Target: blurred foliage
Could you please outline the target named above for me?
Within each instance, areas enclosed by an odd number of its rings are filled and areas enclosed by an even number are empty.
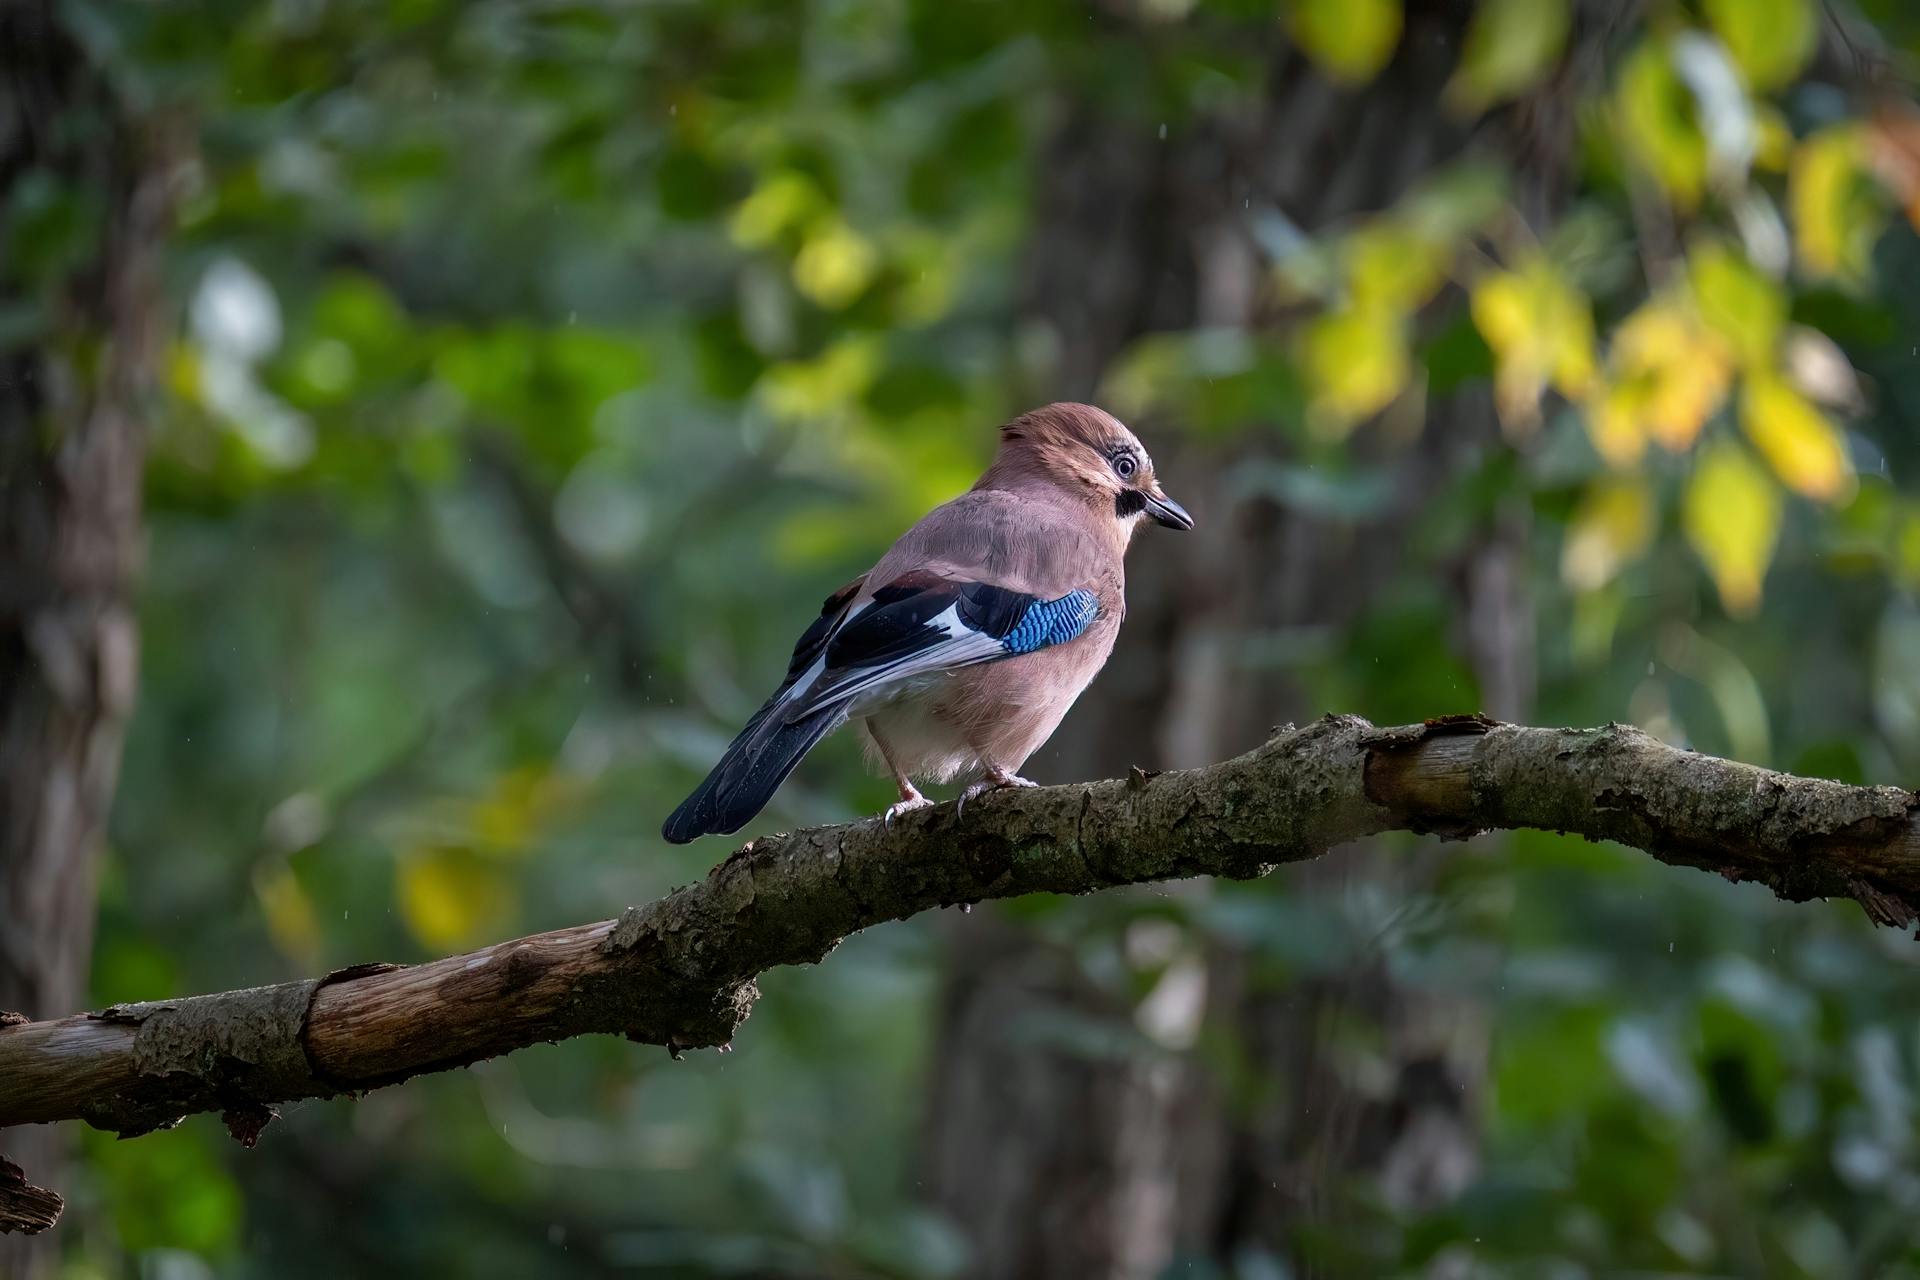
[[[700,875],[715,855],[653,838],[663,801],[689,787],[781,668],[797,625],[911,519],[972,481],[999,421],[1044,387],[1049,337],[1016,323],[1039,144],[1068,92],[1176,148],[1193,119],[1259,98],[1264,80],[1235,31],[1278,21],[1330,77],[1358,86],[1388,74],[1404,28],[1401,0],[1135,0],[1104,6],[893,0],[674,4],[71,0],[70,19],[114,66],[136,111],[194,139],[172,175],[181,221],[166,264],[179,325],[152,431],[143,701],[127,753],[93,983],[100,1003],[270,980],[597,918]],[[1920,767],[1920,294],[1920,115],[1819,60],[1826,20],[1814,0],[1658,0],[1608,48],[1602,90],[1582,105],[1575,199],[1556,226],[1529,226],[1497,157],[1477,152],[1367,216],[1306,236],[1277,209],[1252,209],[1273,329],[1154,333],[1106,371],[1105,399],[1202,449],[1264,443],[1228,495],[1364,523],[1397,501],[1377,442],[1417,434],[1430,395],[1486,388],[1508,435],[1415,530],[1400,577],[1347,633],[1249,635],[1248,654],[1295,668],[1325,707],[1397,722],[1474,705],[1445,566],[1486,511],[1517,499],[1535,518],[1530,571],[1546,722],[1631,719],[1673,741],[1844,780],[1910,781]],[[1366,1227],[1324,1247],[1346,1274],[1920,1275],[1915,952],[1847,907],[1794,906],[1612,849],[1531,834],[1456,860],[1424,911],[1381,921],[1361,885],[1331,914],[1268,884],[1100,903],[1056,926],[1092,976],[1134,994],[1151,1044],[1156,992],[1205,946],[1243,947],[1276,985],[1380,950],[1406,982],[1480,996],[1497,1017],[1485,1166],[1468,1194],[1435,1214],[1401,1214],[1360,1190]],[[817,970],[775,973],[736,1054],[672,1063],[623,1043],[575,1042],[341,1104],[300,1106],[244,1154],[208,1123],[85,1151],[67,1251],[73,1274],[951,1274],[963,1246],[919,1201],[912,1172],[941,924],[925,919],[853,939]],[[1481,0],[1445,98],[1463,118],[1507,110],[1570,56],[1568,0]],[[17,181],[7,259],[50,271],[79,243],[92,193]],[[887,797],[836,740],[779,795],[767,825],[850,818]],[[1856,31],[1903,66],[1920,54],[1920,21],[1897,0],[1879,0]],[[1190,1050],[1231,1081],[1233,1045],[1207,1037]],[[1010,907],[1045,930],[1059,903]]]

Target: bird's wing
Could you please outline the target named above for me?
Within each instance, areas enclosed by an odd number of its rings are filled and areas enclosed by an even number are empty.
[[[855,606],[855,601],[866,581],[863,574],[824,600],[820,615],[803,633],[795,645],[785,679],[774,695],[776,699],[806,674],[825,650],[830,641]]]
[[[796,675],[780,717],[789,724],[827,705],[844,705],[863,694],[922,676],[1016,656],[1075,639],[1094,621],[1099,607],[1094,591],[1079,587],[1053,599],[962,576],[950,565],[907,573],[880,587],[826,636],[811,665],[817,669]]]

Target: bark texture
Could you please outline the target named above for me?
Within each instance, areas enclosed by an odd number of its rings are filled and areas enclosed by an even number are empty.
[[[1462,838],[1488,828],[1535,827],[1621,841],[1667,862],[1762,882],[1787,899],[1853,896],[1878,923],[1909,926],[1920,914],[1920,797],[1909,791],[1801,778],[1671,748],[1626,725],[1584,730],[1525,728],[1467,716],[1384,730],[1356,717],[1333,717],[1285,730],[1249,754],[1201,769],[991,795],[958,814],[950,803],[885,825],[876,819],[751,840],[698,883],[603,922],[539,934],[417,966],[361,966],[312,980],[0,1026],[0,1127],[76,1119],[129,1136],[172,1124],[187,1113],[219,1110],[240,1139],[250,1141],[280,1101],[365,1091],[545,1041],[602,1032],[680,1050],[728,1045],[757,997],[753,977],[774,965],[820,962],[848,933],[941,906],[1040,892],[1072,894],[1197,875],[1249,878],[1388,829]]]
[[[57,1221],[64,1207],[63,1199],[56,1193],[29,1183],[20,1167],[0,1156],[0,1232],[30,1235],[45,1230]]]
[[[160,233],[161,203],[112,87],[49,3],[27,0],[0,7],[0,245],[0,303],[11,317],[0,347],[0,1009],[48,1017],[83,1001],[95,903],[95,861],[114,787],[135,681],[137,633],[130,595],[138,555],[143,439],[138,407],[150,362],[151,258]],[[54,1134],[15,1134],[7,1149],[45,1178],[55,1162]],[[33,1274],[49,1260],[43,1248],[0,1241],[0,1276]],[[0,1176],[0,1202],[34,1190]],[[33,1215],[13,1220],[0,1211],[0,1230],[32,1230]]]

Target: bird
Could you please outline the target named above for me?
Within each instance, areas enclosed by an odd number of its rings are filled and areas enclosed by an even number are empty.
[[[796,644],[784,680],[729,745],[707,776],[664,822],[661,834],[672,844],[738,830],[757,815],[807,752],[843,723],[860,722],[870,763],[891,777],[900,797],[881,816],[886,824],[933,803],[916,783],[966,781],[959,807],[994,789],[1035,786],[1018,772],[1055,729],[1110,655],[1125,612],[1123,559],[1142,521],[1189,531],[1194,518],[1163,490],[1148,452],[1130,429],[1100,407],[1063,401],[1035,409],[1002,425],[993,461],[969,491],[935,508],[898,539],[870,570],[830,595]]]

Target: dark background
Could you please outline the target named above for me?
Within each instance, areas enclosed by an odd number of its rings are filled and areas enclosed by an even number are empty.
[[[985,464],[996,423],[1047,399],[1095,399],[1135,426],[1200,530],[1140,537],[1115,659],[1028,773],[1048,782],[1215,761],[1330,709],[1392,723],[1469,710],[1545,725],[1630,720],[1671,742],[1822,777],[1911,784],[1920,770],[1920,115],[1910,106],[1920,21],[1900,0],[1304,0],[906,1],[21,3],[0,18],[0,1007],[38,1015],[404,960],[609,915],[700,876],[730,845],[664,846],[654,832],[774,681],[817,603]],[[0,1135],[0,1147],[70,1197],[65,1222],[31,1249],[0,1242],[0,1270],[77,1277],[431,1275],[1473,1277],[1920,1275],[1917,944],[1842,903],[1797,905],[1612,847],[1532,832],[1456,845],[1389,837],[1253,884],[1196,882],[931,915],[852,938],[819,967],[775,972],[730,1057],[579,1039],[346,1102],[295,1104],[249,1153],[207,1116],[129,1143],[93,1133]],[[767,830],[870,814],[891,798],[846,736],[815,752],[755,826]]]

